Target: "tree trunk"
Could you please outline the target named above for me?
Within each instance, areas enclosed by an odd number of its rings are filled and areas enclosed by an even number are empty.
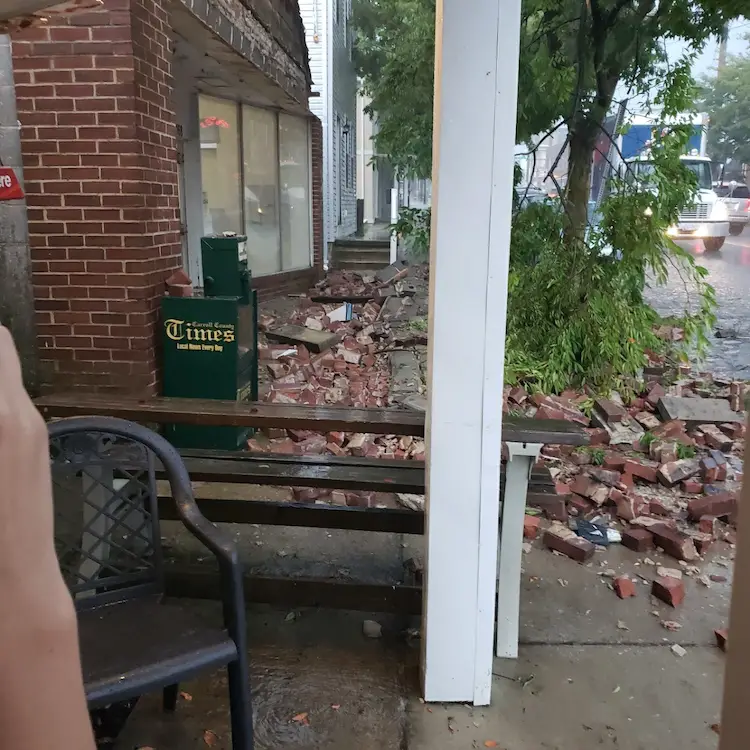
[[[571,128],[568,169],[568,180],[563,199],[566,212],[566,222],[564,237],[566,244],[571,249],[584,241],[588,217],[588,207],[593,153],[596,142],[597,128],[589,121],[578,121]]]

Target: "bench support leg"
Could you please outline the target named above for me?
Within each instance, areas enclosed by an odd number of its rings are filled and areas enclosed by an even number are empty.
[[[503,658],[518,658],[520,593],[523,529],[528,484],[531,471],[541,449],[541,444],[508,443],[509,457],[505,474],[505,489],[501,504],[498,565],[498,594],[496,640],[496,656]]]

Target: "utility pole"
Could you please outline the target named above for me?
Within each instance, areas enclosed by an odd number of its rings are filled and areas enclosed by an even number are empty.
[[[729,26],[728,23],[723,26],[719,40],[718,62],[717,69],[719,75],[724,68],[725,68],[727,59],[727,47],[729,31]]]
[[[26,200],[22,198],[16,200],[0,201],[0,323],[9,328],[20,354],[26,387],[34,393],[38,384],[38,356],[36,338]],[[20,128],[17,115],[10,36],[6,34],[0,34],[0,164],[13,169],[23,185]]]

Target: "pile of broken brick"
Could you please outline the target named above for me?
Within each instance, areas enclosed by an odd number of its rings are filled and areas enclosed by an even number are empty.
[[[666,388],[657,378],[647,384],[644,391],[624,403],[619,397],[595,398],[568,391],[560,396],[530,395],[521,387],[508,390],[508,407],[538,418],[570,420],[585,426],[590,435],[590,446],[574,449],[567,446],[544,446],[539,462],[550,469],[558,493],[537,508],[551,523],[543,529],[539,516],[526,516],[525,537],[535,539],[541,530],[544,547],[583,563],[593,557],[597,544],[588,532],[593,524],[599,529],[604,546],[615,539],[630,549],[643,554],[656,547],[677,560],[687,574],[701,577],[697,564],[717,539],[734,545],[745,431],[743,414],[731,409],[741,405],[744,384],[715,380],[705,372],[696,379],[684,378]],[[654,597],[677,607],[685,597],[681,569],[659,568],[651,586]],[[622,577],[613,581],[613,589],[622,599],[635,593],[631,578]]]
[[[259,317],[259,359],[261,367],[261,400],[281,404],[333,405],[351,407],[391,407],[390,390],[391,375],[389,353],[406,343],[392,325],[395,314],[387,308],[413,304],[414,284],[406,277],[424,273],[422,269],[396,264],[376,273],[332,272],[305,296],[296,299],[294,307],[281,316],[264,312]],[[325,434],[308,431],[271,429],[257,434],[248,443],[249,451],[300,455],[321,454],[389,459],[424,460],[425,441],[407,436],[333,432]],[[350,492],[344,493],[297,487],[293,492],[295,500],[307,502],[320,501],[364,507],[392,506],[397,499],[385,493]]]

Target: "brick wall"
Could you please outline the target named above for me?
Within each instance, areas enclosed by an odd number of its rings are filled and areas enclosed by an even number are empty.
[[[160,0],[105,0],[102,10],[80,13],[48,26],[26,30],[13,37],[13,54],[25,173],[42,379],[47,386],[147,393],[157,389],[158,302],[167,272],[181,264],[179,228],[174,114],[171,103],[171,61],[168,14]]]

